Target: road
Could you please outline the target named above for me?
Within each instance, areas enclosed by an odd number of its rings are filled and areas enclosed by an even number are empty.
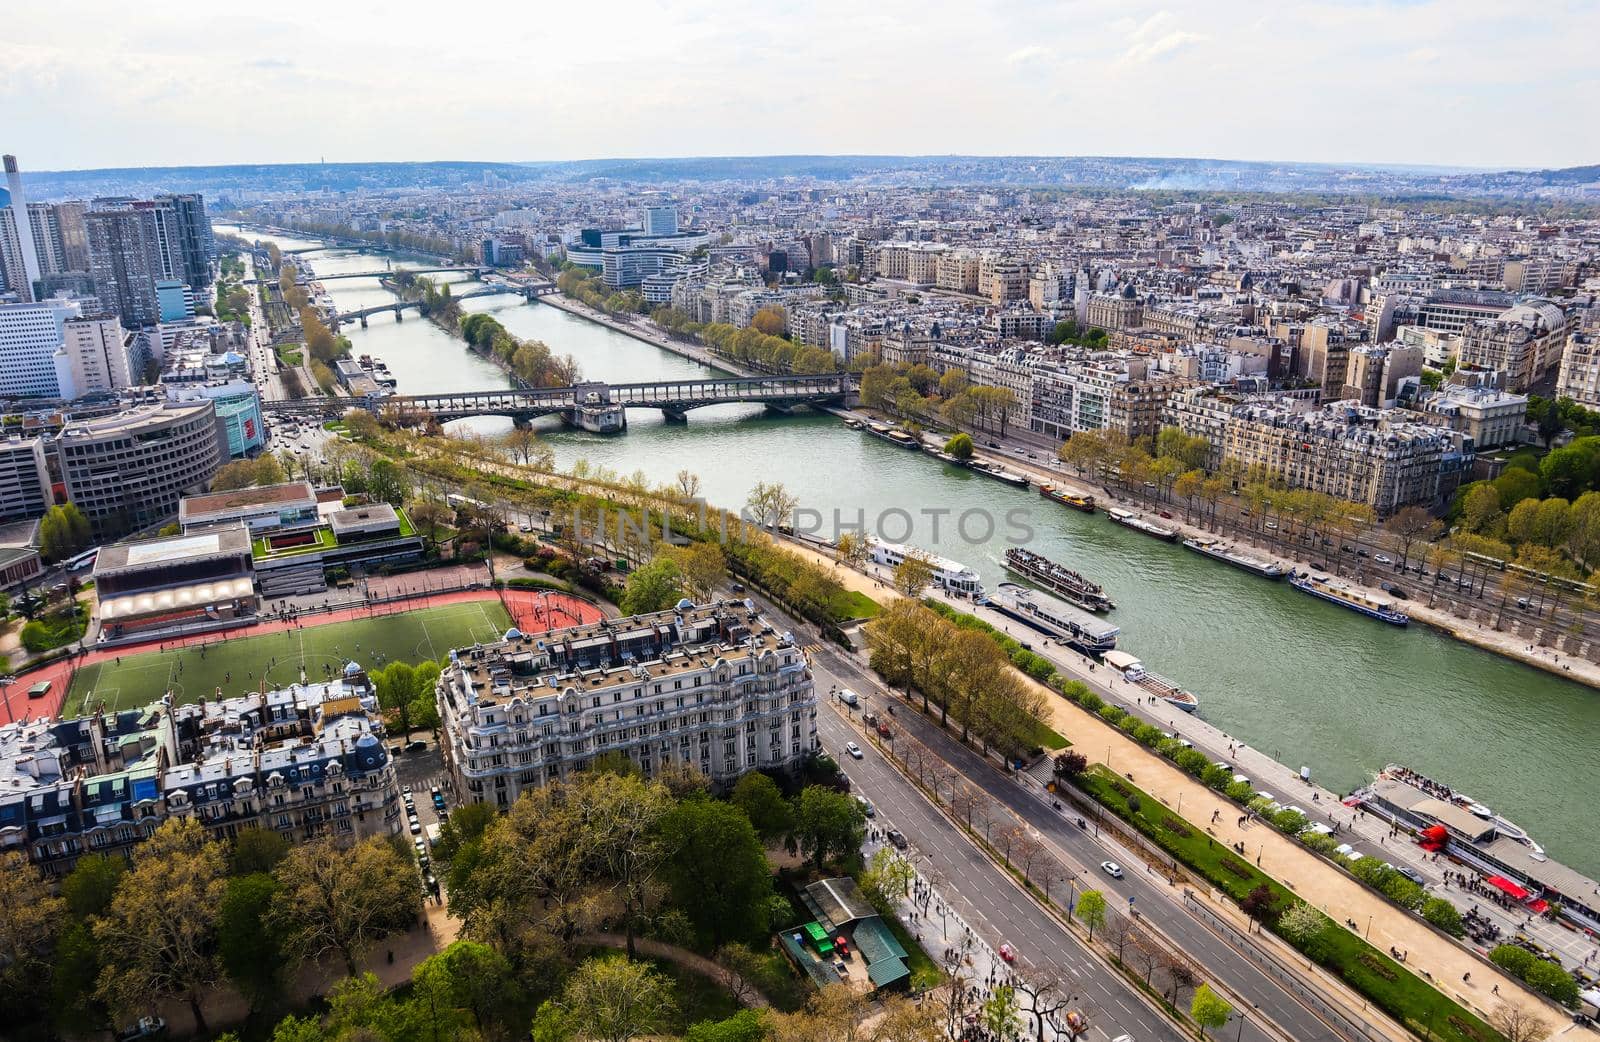
[[[1341,1037],[1286,992],[1273,979],[1182,909],[1181,896],[1160,876],[1145,876],[1140,862],[1124,850],[1075,827],[1026,788],[1003,775],[916,713],[901,711],[895,724],[923,742],[994,798],[1034,826],[1053,853],[1089,887],[1102,891],[1113,908],[1137,907],[1142,917],[1162,929],[1204,972],[1277,1023],[1296,1040],[1337,1040]],[[1025,961],[1033,956],[1067,969],[1114,1017],[1132,1016],[1131,1003],[1145,1009],[1120,981],[1083,952],[1078,942],[1007,882],[995,885],[999,873],[909,782],[839,716],[825,696],[830,709],[819,714],[819,730],[825,747],[839,756],[847,740],[863,745],[863,760],[840,759],[856,783],[919,848],[929,852],[948,881],[946,895],[978,905],[968,920],[992,925],[1000,939],[1016,945]],[[882,706],[889,698],[856,662],[837,650],[825,646],[814,651],[813,666],[819,684],[848,686]],[[1247,1013],[1242,1034],[1261,1040],[1277,1037]],[[1122,880],[1109,879],[1098,867],[1103,860],[1115,860],[1129,869]],[[1164,1024],[1159,1035],[1131,1022],[1120,1026],[1137,1037],[1173,1037]]]

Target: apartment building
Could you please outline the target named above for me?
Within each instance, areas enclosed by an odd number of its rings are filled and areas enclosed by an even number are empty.
[[[1470,467],[1476,448],[1471,438],[1461,433],[1413,421],[1407,412],[1364,408],[1337,401],[1319,409],[1304,410],[1279,404],[1248,403],[1235,406],[1224,431],[1222,458],[1239,466],[1242,472],[1261,474],[1288,487],[1313,490],[1338,498],[1368,504],[1384,517],[1409,504],[1434,504],[1453,491],[1463,472]]]
[[[19,850],[51,876],[65,875],[85,853],[124,855],[171,817],[195,818],[221,841],[252,827],[275,831],[294,842],[328,835],[343,843],[400,831],[400,795],[377,717],[377,703],[364,673],[352,663],[341,680],[176,706],[170,696],[153,706],[61,720],[35,719],[0,727],[0,850]]]
[[[524,791],[566,778],[603,754],[624,754],[648,777],[670,766],[694,767],[723,788],[751,769],[790,771],[818,750],[815,692],[807,658],[788,633],[777,633],[747,601],[693,605],[684,601],[676,610],[593,623],[533,637],[511,630],[501,642],[455,650],[437,685],[444,762],[462,798],[508,807]]]
[[[1144,308],[1131,286],[1127,286],[1123,293],[1117,294],[1098,293],[1087,298],[1086,319],[1089,326],[1109,330],[1128,329],[1142,327]]]
[[[54,502],[43,439],[36,437],[25,438],[14,435],[0,440],[0,522],[42,516]]]
[[[977,287],[977,293],[987,298],[997,307],[1014,300],[1026,300],[1029,292],[1030,268],[1025,262],[1001,255],[985,254],[980,258]]]
[[[1511,308],[1493,320],[1479,320],[1466,325],[1461,332],[1460,363],[1494,370],[1504,373],[1506,389],[1524,392],[1557,371],[1569,336],[1576,327],[1576,316],[1566,314],[1560,306],[1548,301],[1532,301]]]
[[[1527,396],[1508,392],[1492,384],[1456,383],[1454,377],[1435,394],[1428,397],[1419,404],[1420,411],[1446,425],[1470,437],[1478,450],[1517,445],[1525,426],[1528,401]],[[1458,373],[1454,376],[1470,375]]]
[[[977,294],[980,263],[979,254],[970,250],[952,250],[940,254],[937,259],[935,285],[940,289],[970,294]]]
[[[1567,397],[1584,406],[1593,409],[1600,408],[1600,327],[1576,328],[1570,333],[1563,352],[1556,388],[1556,397]]]

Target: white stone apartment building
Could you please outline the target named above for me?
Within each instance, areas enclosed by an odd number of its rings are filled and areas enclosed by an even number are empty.
[[[524,791],[572,776],[601,754],[621,754],[636,764],[647,778],[670,765],[695,767],[722,788],[752,769],[790,771],[817,751],[816,698],[808,660],[789,634],[779,633],[746,602],[718,602],[585,625],[534,636],[511,632],[501,642],[456,650],[437,687],[444,761],[461,798],[506,807]]]

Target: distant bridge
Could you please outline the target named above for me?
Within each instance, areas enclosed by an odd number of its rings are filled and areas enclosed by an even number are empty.
[[[625,409],[657,409],[671,421],[683,422],[690,410],[722,404],[762,404],[775,411],[788,412],[797,407],[846,403],[858,390],[858,378],[849,373],[808,376],[774,376],[624,384],[591,382],[569,387],[528,390],[499,390],[427,395],[399,395],[353,398],[307,398],[263,403],[262,408],[269,415],[335,415],[356,406],[376,413],[391,409],[406,413],[428,414],[442,422],[480,416],[504,416],[519,422],[559,414],[571,425],[603,434],[626,430]]]
[[[502,282],[487,282],[483,287],[450,296],[459,301],[469,301],[476,296],[500,296],[513,292],[529,300],[555,291],[554,284],[545,282],[516,283]],[[360,322],[366,329],[366,319],[372,315],[380,315],[390,311],[394,312],[396,323],[403,319],[401,313],[410,307],[421,311],[422,301],[393,301],[388,304],[378,304],[353,311],[342,311],[333,316],[333,329],[338,330],[340,322]]]
[[[425,274],[455,272],[467,274],[475,278],[480,278],[494,269],[465,267],[460,265],[422,268],[413,268],[407,267],[356,272],[335,273],[326,275],[315,275],[308,277],[297,277],[297,282],[302,284],[312,281],[322,282],[340,279],[367,278],[391,278],[402,271],[412,274]],[[244,284],[254,284],[264,281],[276,283],[278,279],[266,279],[254,278],[243,280]]]

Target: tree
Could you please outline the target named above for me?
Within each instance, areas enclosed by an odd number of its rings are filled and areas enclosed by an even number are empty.
[[[767,1028],[761,1012],[751,1009],[745,1009],[722,1021],[702,1021],[690,1026],[682,1042],[763,1042],[767,1037]]]
[[[905,597],[918,597],[927,586],[932,582],[934,575],[933,567],[926,557],[915,552],[907,551],[901,562],[895,567],[892,578],[893,587]]]
[[[554,451],[530,426],[514,426],[501,439],[501,443],[507,453],[515,460],[525,466],[542,473],[548,473],[553,469],[555,460]]]
[[[711,539],[680,546],[657,544],[656,556],[664,556],[676,563],[681,573],[683,586],[690,596],[699,602],[708,601],[717,588],[727,581],[726,559],[720,545]]]
[[[785,312],[781,307],[769,305],[758,310],[752,318],[752,327],[761,333],[770,336],[778,337],[784,335],[786,324]]]
[[[848,566],[859,569],[863,566],[870,554],[870,544],[864,535],[852,532],[843,532],[836,538],[835,549],[838,560]]]
[[[443,951],[426,959],[413,969],[413,1000],[424,1023],[430,1042],[445,1042],[466,1036],[461,1011],[468,1012],[480,1038],[501,1019],[500,1014],[515,1005],[520,990],[514,982],[511,967],[506,957],[489,946],[468,940],[457,940]]]
[[[588,960],[581,964],[564,987],[559,1005],[568,1016],[577,1035],[600,1042],[625,1042],[666,1030],[675,1009],[671,985],[668,979],[645,963],[631,962],[620,956],[607,956]]]
[[[438,542],[438,531],[440,527],[449,524],[454,518],[454,510],[444,503],[433,498],[413,500],[407,509],[410,519],[419,531],[423,533],[430,546],[436,546]]]
[[[90,524],[77,505],[70,503],[55,506],[46,512],[40,523],[40,552],[47,560],[58,562],[76,554],[91,544],[93,535]]]
[[[1543,1042],[1550,1036],[1550,1026],[1535,1012],[1527,1008],[1501,1002],[1487,1017],[1490,1026],[1507,1042]]]
[[[745,814],[759,839],[765,844],[772,845],[786,839],[793,833],[795,821],[793,807],[782,795],[777,785],[770,776],[757,772],[751,772],[741,777],[731,792],[731,803]]]
[[[1233,1011],[1231,1004],[1215,993],[1208,984],[1202,982],[1196,990],[1191,1002],[1190,1009],[1191,1016],[1201,1028],[1203,1037],[1206,1028],[1217,1029],[1225,1025]]]
[[[221,844],[209,839],[203,826],[193,818],[170,818],[136,849],[134,866],[120,884],[105,916],[94,919],[92,931],[104,963],[96,995],[121,1014],[132,1015],[166,999],[187,1001],[200,1033],[208,1031],[200,1001],[217,982],[222,972],[216,951],[215,912],[226,892],[225,857]]]
[[[1455,937],[1464,936],[1464,929],[1461,916],[1455,905],[1446,899],[1437,897],[1429,897],[1421,904],[1420,913],[1425,920]]]
[[[745,517],[757,526],[774,530],[790,524],[799,500],[780,483],[761,482],[754,486],[746,500]]]
[[[296,848],[295,855],[279,865],[276,875],[280,888],[273,902],[273,921],[284,931],[285,949],[302,960],[313,959],[329,951],[337,951],[350,974],[356,974],[356,960],[371,943],[410,926],[420,912],[420,887],[415,862],[399,852],[386,837],[374,836],[346,850],[330,839],[317,839]]]
[[[65,920],[68,902],[51,894],[51,882],[18,851],[9,851],[0,856],[0,1012],[29,1013],[49,980],[48,971],[55,942]]]
[[[684,500],[694,500],[699,496],[701,489],[701,479],[694,473],[686,469],[679,470],[675,478],[678,493]]]
[[[89,854],[79,859],[70,873],[62,880],[60,892],[68,910],[76,919],[85,920],[92,916],[102,915],[110,905],[118,887],[128,871],[128,862],[122,857],[103,854]]]
[[[992,990],[989,997],[980,1007],[978,1017],[980,1025],[990,1038],[1007,1042],[1017,1037],[1017,1024],[1020,1011],[1015,989],[1008,984],[998,984]]]
[[[276,881],[266,871],[230,878],[218,913],[217,938],[219,956],[225,972],[254,1009],[259,1009],[276,994],[281,984],[280,974],[283,964],[281,932],[270,917],[271,906],[278,889]]]
[[[1312,905],[1303,901],[1296,901],[1283,912],[1278,921],[1278,932],[1286,939],[1298,948],[1305,949],[1317,938],[1328,925],[1330,921],[1325,915]]]
[[[574,788],[574,796],[592,834],[594,859],[623,899],[627,954],[630,959],[634,956],[635,918],[643,909],[647,890],[672,853],[666,838],[671,834],[664,827],[673,802],[664,785],[634,777],[601,774],[591,776]]]
[[[802,853],[819,872],[830,857],[843,857],[859,849],[865,835],[865,814],[859,802],[846,795],[824,787],[812,785],[805,788],[797,799],[795,817],[795,834]]]
[[[684,576],[676,561],[669,557],[660,557],[633,571],[626,581],[620,606],[625,614],[632,615],[660,611],[673,607],[684,595]]]
[[[1053,772],[1056,777],[1071,780],[1080,776],[1088,769],[1088,761],[1085,755],[1074,750],[1069,750],[1058,755],[1055,759]]]
[[[1412,548],[1417,540],[1430,541],[1443,531],[1443,525],[1427,510],[1419,506],[1413,505],[1403,508],[1388,520],[1386,527],[1400,538],[1402,546],[1401,566],[1408,564]]]
[[[1092,940],[1095,929],[1106,924],[1107,903],[1103,893],[1097,890],[1087,890],[1078,895],[1075,913],[1089,928],[1089,939]]]
[[[974,451],[972,438],[964,432],[955,435],[945,442],[944,451],[959,460],[966,461],[972,458]]]

